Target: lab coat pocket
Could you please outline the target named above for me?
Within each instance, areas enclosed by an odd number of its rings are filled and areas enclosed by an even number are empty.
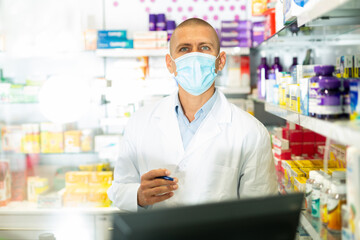
[[[201,180],[203,187],[199,190],[202,194],[198,197],[205,202],[210,202],[222,200],[228,200],[237,198],[237,188],[239,176],[239,172],[238,168],[233,168],[220,165],[216,164],[209,164],[207,168],[203,168],[202,175],[203,179]]]

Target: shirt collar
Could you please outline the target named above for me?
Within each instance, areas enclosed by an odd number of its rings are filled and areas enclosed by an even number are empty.
[[[215,87],[215,91],[211,98],[197,111],[195,115],[195,119],[197,119],[199,115],[199,114],[203,113],[208,114],[214,105],[217,97],[218,93],[217,89]],[[175,111],[178,117],[179,113],[184,115],[183,110],[181,106],[178,94],[177,95],[175,98]]]

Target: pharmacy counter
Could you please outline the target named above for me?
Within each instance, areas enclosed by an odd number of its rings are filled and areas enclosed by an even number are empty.
[[[38,239],[38,236],[42,233],[53,233],[57,240],[66,239],[81,239],[102,240],[111,239],[112,223],[112,214],[115,213],[122,212],[118,209],[113,207],[107,208],[71,208],[49,209],[38,209],[34,203],[22,202],[12,202],[8,205],[0,208],[0,239]]]

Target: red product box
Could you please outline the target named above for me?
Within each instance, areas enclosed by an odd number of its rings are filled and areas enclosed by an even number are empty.
[[[287,122],[286,124],[286,128],[290,130],[302,130],[302,127],[301,126],[291,122]]]
[[[312,157],[315,153],[315,144],[313,143],[303,143],[302,149],[302,153],[305,154],[310,157],[311,155]]]
[[[290,142],[291,155],[292,154],[296,156],[301,156],[302,154],[302,143],[300,143]]]
[[[316,136],[315,132],[308,130],[303,130],[303,142],[310,143],[315,143]]]
[[[301,130],[290,130],[289,133],[289,139],[290,143],[294,142],[295,143],[299,143],[303,142],[303,131]]]
[[[319,134],[315,133],[315,141],[318,143],[325,143],[326,141],[326,137],[323,136]]]
[[[279,148],[275,147],[273,149],[274,156],[279,159],[282,160],[287,160],[291,159],[291,151],[290,149],[286,150],[283,150]]]
[[[282,131],[282,138],[288,140],[289,140],[289,134],[290,132],[288,128],[283,128]]]

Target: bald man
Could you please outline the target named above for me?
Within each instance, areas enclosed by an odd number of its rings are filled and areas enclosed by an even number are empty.
[[[229,103],[221,92],[215,88],[215,80],[217,73],[223,69],[226,62],[226,53],[220,51],[219,39],[213,27],[201,19],[193,18],[182,22],[175,30],[170,41],[170,53],[166,55],[166,66],[173,75],[178,84],[178,92],[162,100],[154,106],[141,109],[133,116],[127,125],[119,157],[114,170],[114,181],[108,191],[109,197],[118,208],[130,211],[136,211],[145,209],[215,202],[226,200],[275,194],[277,190],[275,171],[268,132],[262,124],[249,114]]]

